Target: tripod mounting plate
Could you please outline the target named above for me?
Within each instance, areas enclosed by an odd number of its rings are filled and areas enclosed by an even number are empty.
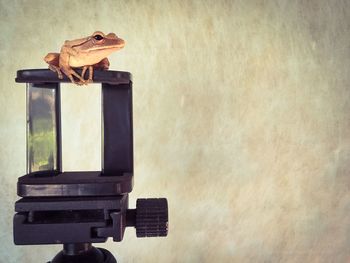
[[[23,198],[16,202],[15,207],[16,213],[14,219],[14,242],[19,245],[40,244],[55,244],[78,243],[96,243],[105,242],[108,237],[113,237],[113,241],[121,241],[123,237],[126,224],[126,210],[128,206],[128,194],[111,197],[65,197],[27,198]]]

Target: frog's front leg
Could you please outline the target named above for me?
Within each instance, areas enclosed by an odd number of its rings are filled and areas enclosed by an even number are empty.
[[[96,69],[99,70],[108,70],[110,64],[108,59],[106,57],[99,62],[91,66],[84,66],[83,69],[81,77],[82,76],[83,78],[88,67],[89,71],[89,76],[87,80],[87,83],[92,83],[93,81],[94,70]]]
[[[92,83],[93,81],[93,73],[94,71],[93,66],[90,65],[89,68],[89,76],[87,82],[88,83]]]
[[[87,71],[88,68],[89,70],[89,77],[86,81],[85,79],[85,83],[83,84],[88,85],[86,84],[91,83],[93,82],[92,78],[93,74],[93,66],[89,65],[90,66],[84,66],[82,70],[81,77],[84,79],[86,71]]]
[[[75,54],[76,52],[75,50],[70,47],[66,46],[63,46],[61,50],[59,61],[59,67],[66,76],[70,79],[72,83],[74,83],[78,85],[82,85],[86,83],[85,80],[70,67],[69,62],[70,56]],[[74,77],[75,77],[80,81],[75,81]]]
[[[93,66],[89,65],[90,66],[84,66],[82,70],[81,76],[83,79],[88,68],[89,70],[89,76],[87,80],[86,79],[84,84],[92,83],[93,81],[92,76],[93,78]]]
[[[88,68],[88,66],[84,66],[82,70],[81,77],[84,78],[86,71]]]
[[[69,67],[70,68],[61,67],[61,69],[66,76],[70,79],[72,83],[79,85],[87,84],[86,83],[86,81],[78,74],[71,68]],[[75,77],[80,81],[77,81],[73,78]]]

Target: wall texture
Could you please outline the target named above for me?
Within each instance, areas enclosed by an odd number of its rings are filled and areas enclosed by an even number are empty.
[[[126,48],[110,56],[111,69],[133,72],[134,86],[135,186],[130,201],[132,207],[138,197],[168,197],[170,212],[170,233],[166,239],[136,239],[134,231],[129,228],[121,244],[109,242],[104,245],[115,254],[120,262],[350,262],[350,51],[350,2],[345,0],[271,1],[70,1],[1,1],[0,6],[0,224],[0,262],[46,262],[59,250],[60,246],[13,246],[11,230],[17,178],[25,173],[25,85],[13,83],[17,69],[46,68],[42,58],[47,52],[58,51],[64,40],[86,36],[97,30],[116,33],[127,41]],[[99,140],[98,87],[81,88],[65,84],[62,88],[64,104],[64,169],[99,169]],[[95,105],[89,109],[87,103]]]

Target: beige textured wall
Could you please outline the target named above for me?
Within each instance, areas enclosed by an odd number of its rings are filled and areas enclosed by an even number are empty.
[[[170,233],[167,239],[136,239],[134,231],[129,228],[122,244],[109,242],[103,246],[111,250],[121,262],[350,262],[350,89],[350,2],[316,0],[292,1],[90,1],[12,1],[0,0],[0,209],[0,262],[46,262],[59,250],[60,246],[14,246],[12,242],[12,221],[17,177],[25,173],[25,85],[13,83],[16,70],[26,68],[44,68],[43,56],[50,51],[58,51],[63,41],[88,35],[97,29],[107,32],[115,32],[127,41],[126,48],[110,57],[112,69],[133,72],[134,86],[135,186],[130,201],[133,207],[137,197],[168,197],[170,212]],[[95,112],[96,122],[100,121],[97,113],[99,90],[96,86],[85,89],[65,84],[62,89],[64,98],[65,169],[99,169],[100,156],[91,149],[99,149],[99,129],[90,130],[91,123],[86,116]],[[93,111],[86,107],[86,102],[94,103]]]

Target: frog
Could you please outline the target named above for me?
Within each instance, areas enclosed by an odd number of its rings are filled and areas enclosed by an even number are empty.
[[[110,64],[107,56],[116,51],[122,49],[125,45],[125,41],[117,36],[115,33],[110,33],[106,35],[100,31],[96,31],[90,36],[73,40],[66,40],[61,48],[60,53],[49,53],[44,57],[44,61],[49,65],[48,68],[57,74],[59,79],[63,79],[63,73],[67,76],[72,83],[79,85],[86,85],[89,83],[93,82],[93,77],[94,69],[104,70],[108,70]],[[82,69],[81,76],[73,69],[80,68]],[[87,70],[89,70],[88,79],[83,79]]]

